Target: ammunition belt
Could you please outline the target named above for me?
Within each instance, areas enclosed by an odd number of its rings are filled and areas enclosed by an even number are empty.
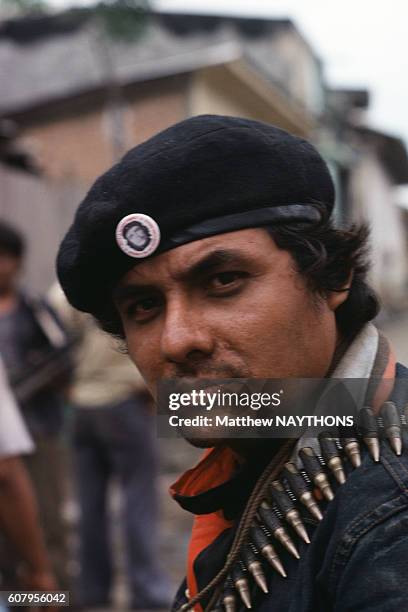
[[[205,597],[212,593],[206,612],[236,612],[242,603],[248,609],[252,607],[251,593],[255,587],[266,594],[268,589],[264,563],[284,579],[287,575],[275,546],[283,546],[295,559],[301,559],[296,545],[286,526],[302,541],[309,545],[310,539],[301,517],[300,508],[304,508],[314,520],[321,521],[323,516],[319,503],[319,497],[329,502],[335,498],[330,479],[341,485],[346,482],[345,462],[353,470],[361,465],[361,443],[365,444],[374,462],[380,462],[380,440],[385,438],[395,455],[400,456],[403,451],[402,430],[407,427],[407,407],[402,415],[394,403],[387,401],[382,407],[377,417],[369,406],[362,408],[358,415],[358,428],[354,437],[340,437],[329,432],[319,433],[317,453],[312,447],[304,447],[299,450],[297,464],[287,459],[297,440],[287,441],[259,479],[245,509],[233,543],[223,568],[205,588],[180,608],[178,612],[190,610]]]

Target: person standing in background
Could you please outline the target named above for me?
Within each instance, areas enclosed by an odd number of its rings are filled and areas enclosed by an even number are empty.
[[[62,590],[69,590],[67,563],[66,529],[62,516],[65,453],[61,438],[63,423],[63,406],[62,393],[70,374],[70,360],[65,348],[69,345],[67,336],[56,315],[45,301],[28,295],[20,289],[19,280],[25,253],[25,241],[18,231],[4,222],[0,222],[0,353],[12,388],[18,401],[23,417],[35,444],[35,452],[24,459],[33,482],[39,504],[40,516],[53,569]],[[4,562],[11,571],[10,562],[7,558]]]
[[[32,453],[34,449],[32,440],[25,426],[8,384],[3,364],[0,358],[0,520],[0,533],[16,553],[19,566],[20,588],[39,590],[52,590],[57,588],[55,580],[51,571],[39,522],[37,503],[28,474],[20,456]],[[5,589],[9,586],[6,581],[6,577],[0,576],[1,589]],[[0,611],[6,611],[5,602],[0,601]]]
[[[157,556],[157,501],[156,496],[157,456],[154,442],[151,398],[138,371],[127,356],[121,352],[112,339],[98,328],[92,318],[73,309],[57,284],[51,290],[48,297],[67,329],[79,335],[79,342],[75,361],[76,366],[69,394],[70,403],[73,407],[72,442],[75,475],[81,516],[79,532],[80,540],[80,565],[78,603],[86,607],[109,606],[113,574],[112,553],[109,540],[108,488],[114,476],[119,479],[123,496],[123,524],[127,557],[126,562],[131,608],[137,610],[168,609],[171,596],[167,579],[159,567]]]

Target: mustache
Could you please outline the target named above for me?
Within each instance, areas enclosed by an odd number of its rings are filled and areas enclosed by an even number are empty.
[[[249,371],[245,368],[239,368],[226,362],[220,362],[216,363],[199,361],[201,362],[190,362],[182,364],[174,364],[171,372],[168,373],[169,378],[246,378],[250,377]]]

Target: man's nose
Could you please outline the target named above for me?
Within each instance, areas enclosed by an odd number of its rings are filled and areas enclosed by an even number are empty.
[[[191,357],[208,356],[213,352],[214,344],[214,339],[209,327],[206,323],[205,318],[201,316],[200,311],[195,310],[190,304],[180,302],[167,307],[166,316],[162,332],[161,345],[162,354],[167,360],[178,363],[183,363]]]

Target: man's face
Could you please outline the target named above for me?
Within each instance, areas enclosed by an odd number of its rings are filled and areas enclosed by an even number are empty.
[[[179,247],[138,264],[122,278],[115,292],[115,298],[123,323],[129,354],[143,375],[152,394],[155,398],[160,379],[180,377],[211,378],[247,378],[323,377],[327,373],[336,345],[335,307],[330,298],[325,299],[312,294],[297,271],[292,257],[287,251],[279,249],[264,229],[248,229],[202,239]]]
[[[0,295],[8,292],[13,289],[17,280],[20,271],[21,265],[21,260],[14,255],[8,252],[0,250]]]
[[[141,227],[136,226],[132,226],[127,230],[126,235],[127,240],[132,244],[136,246],[144,245],[146,242],[146,235],[144,231]]]

